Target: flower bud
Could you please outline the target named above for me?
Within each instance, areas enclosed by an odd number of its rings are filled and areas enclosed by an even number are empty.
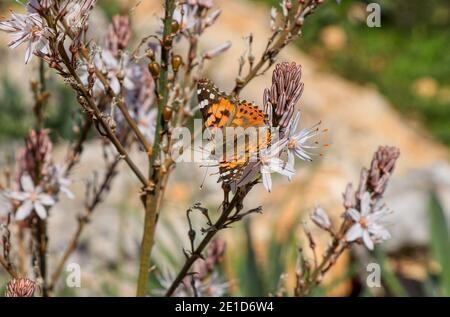
[[[7,297],[32,297],[34,293],[35,289],[35,282],[29,279],[25,278],[14,278],[14,279],[10,281],[7,285],[5,293],[6,298]]]
[[[157,62],[153,61],[148,66],[148,68],[153,77],[158,77],[160,73],[160,66]]]
[[[172,33],[177,33],[179,31],[180,27],[179,23],[177,22],[179,21],[173,20],[172,19],[171,26]]]
[[[323,229],[328,230],[331,228],[331,222],[329,217],[325,210],[320,207],[316,207],[312,215],[311,216],[311,220],[319,227]]]
[[[174,72],[178,72],[178,71],[180,67],[183,63],[182,57],[179,55],[173,55],[172,58],[171,63],[172,61],[172,67],[174,71]]]
[[[153,49],[149,48],[146,52],[146,56],[151,60],[154,61],[155,59],[155,54]]]
[[[163,117],[164,121],[168,122],[169,121],[172,119],[173,109],[167,106],[166,106],[163,111]]]
[[[169,50],[172,46],[172,37],[169,35],[168,35],[163,38],[162,44],[164,48],[164,49]]]
[[[231,42],[229,41],[226,42],[208,51],[204,54],[204,58],[207,59],[211,59],[216,57],[223,53],[231,47]]]

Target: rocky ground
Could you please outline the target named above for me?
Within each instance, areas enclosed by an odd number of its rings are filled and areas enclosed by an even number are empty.
[[[257,187],[246,202],[251,207],[263,205],[265,214],[254,216],[252,222],[255,246],[263,262],[267,241],[273,233],[281,241],[287,238],[286,234],[299,219],[319,203],[337,219],[342,211],[341,195],[348,182],[357,183],[361,167],[369,165],[373,153],[379,145],[392,145],[400,148],[401,154],[396,171],[388,188],[385,201],[393,211],[390,228],[393,238],[385,246],[391,250],[407,245],[426,245],[428,240],[427,229],[427,202],[429,190],[436,189],[450,217],[450,167],[448,150],[431,139],[417,123],[407,121],[398,114],[374,87],[356,85],[330,73],[321,70],[311,58],[294,48],[288,48],[281,54],[280,61],[293,61],[302,65],[305,92],[298,106],[303,112],[303,126],[309,126],[321,120],[329,131],[326,137],[331,146],[312,164],[298,164],[298,172],[292,182],[280,178],[276,179],[273,193],[267,195],[262,186]],[[137,200],[138,183],[124,168],[106,202],[99,207],[84,235],[82,247],[70,260],[81,264],[83,271],[83,287],[77,294],[102,294],[108,282],[118,289],[110,290],[113,294],[132,295],[134,290],[133,285],[137,266],[136,259],[141,232],[140,225],[144,216]],[[202,49],[207,49],[230,39],[234,47],[208,68],[208,74],[224,91],[230,88],[237,73],[238,59],[244,49],[243,36],[254,33],[256,57],[261,50],[269,34],[269,10],[246,1],[230,0],[219,2],[223,12],[214,30],[207,33],[201,44]],[[184,211],[195,202],[202,201],[205,206],[217,206],[220,198],[219,187],[213,178],[208,179],[204,189],[199,191],[202,175],[201,169],[180,165],[176,171],[170,185],[162,215],[182,236],[186,231]],[[82,211],[82,200],[68,201],[61,202],[55,210],[50,227],[54,237],[50,242],[50,257],[58,254],[73,231],[76,223],[76,214]],[[94,142],[86,147],[81,163],[76,172],[75,191],[83,198],[82,182],[99,162],[98,143]],[[133,13],[134,24],[143,35],[151,32],[151,24],[157,20],[152,16],[161,10],[157,1],[144,1]],[[261,104],[263,89],[271,84],[271,72],[254,80],[241,94],[247,99]],[[181,248],[171,236],[171,232],[163,225],[157,237],[181,256]],[[225,234],[231,252],[240,246],[239,238],[230,230]],[[338,274],[347,263],[345,256],[333,274]],[[348,289],[344,284],[335,294],[345,294]],[[119,274],[122,283],[114,282]],[[137,159],[145,163],[142,156]],[[157,248],[155,255],[161,254]]]

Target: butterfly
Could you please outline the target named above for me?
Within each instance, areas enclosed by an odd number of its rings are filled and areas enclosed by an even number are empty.
[[[198,81],[197,90],[197,95],[200,109],[203,117],[204,129],[219,129],[224,130],[227,128],[264,128],[269,126],[268,116],[253,103],[238,99],[219,90],[215,84],[208,79],[202,79]],[[259,151],[270,143],[270,129],[261,130],[253,129],[256,131],[266,131],[261,136],[257,136],[257,141],[253,144],[246,139],[243,144],[239,142],[239,137],[235,136],[218,145],[221,146],[222,153],[219,157],[218,163],[220,176],[219,181],[228,184],[234,183],[240,186],[244,178],[253,172],[252,165],[249,158],[253,155],[258,155]]]

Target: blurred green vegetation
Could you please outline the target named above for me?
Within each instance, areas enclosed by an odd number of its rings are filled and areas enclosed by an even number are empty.
[[[450,2],[446,0],[396,0],[360,1],[342,0],[340,6],[334,1],[326,1],[305,24],[303,36],[298,42],[299,47],[313,56],[326,68],[332,70],[350,80],[364,84],[374,84],[391,102],[395,107],[410,118],[418,119],[433,135],[450,146]],[[366,5],[371,2],[375,2],[381,5],[381,28],[369,28],[366,24]],[[339,31],[344,31],[344,44],[341,48],[332,50],[326,48],[324,37],[340,36],[337,32],[325,34],[324,29],[328,26],[337,26]],[[256,0],[276,7],[279,0]]]
[[[27,120],[26,116],[27,110],[24,105],[23,99],[18,88],[13,85],[7,78],[3,78],[0,80],[3,92],[0,96],[0,142],[4,142],[12,138],[21,138],[25,136],[27,132]]]
[[[0,81],[2,88],[0,95],[0,143],[13,139],[23,139],[28,133],[29,129],[35,126],[36,122],[32,111],[33,101],[29,102],[25,95],[32,92],[23,92],[8,79],[7,74],[1,74]],[[47,90],[52,93],[46,106],[45,116],[46,120],[46,126],[51,132],[51,136],[54,141],[61,139],[70,139],[73,135],[72,126],[73,120],[79,112],[76,100],[72,91],[67,87],[60,84],[51,79],[47,81],[48,86]]]

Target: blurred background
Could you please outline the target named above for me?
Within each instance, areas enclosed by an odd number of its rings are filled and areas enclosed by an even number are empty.
[[[303,111],[305,128],[321,120],[329,132],[327,137],[332,146],[311,164],[298,164],[298,171],[294,180],[276,179],[273,193],[267,194],[260,185],[246,201],[249,208],[263,205],[264,215],[255,215],[248,221],[224,232],[219,238],[227,242],[226,258],[218,273],[222,282],[227,281],[226,294],[261,296],[277,293],[283,273],[287,290],[292,293],[298,246],[303,244],[302,223],[316,204],[320,204],[338,221],[343,210],[341,195],[349,181],[357,185],[360,168],[369,165],[373,153],[379,145],[399,146],[401,153],[397,168],[387,191],[385,202],[394,212],[389,223],[392,239],[370,253],[358,247],[343,256],[314,295],[355,296],[450,296],[450,243],[449,232],[450,202],[450,166],[449,161],[450,127],[450,3],[445,0],[377,0],[381,7],[381,28],[371,28],[366,25],[368,1],[341,0],[341,4],[328,0],[306,21],[302,37],[281,54],[280,61],[293,61],[303,66],[305,92],[298,106]],[[83,275],[81,289],[67,289],[61,282],[59,295],[133,295],[143,215],[137,196],[138,185],[124,168],[105,203],[100,206],[83,236],[83,243],[70,261],[80,263]],[[156,289],[164,277],[177,270],[183,258],[182,247],[188,244],[185,210],[199,200],[214,213],[221,198],[220,188],[213,177],[208,178],[205,187],[199,190],[203,171],[179,164],[169,186],[158,234],[154,258],[158,273],[153,278]],[[201,48],[207,50],[227,40],[233,41],[232,49],[207,68],[207,73],[224,91],[231,88],[238,71],[238,58],[245,49],[244,36],[254,34],[256,57],[263,48],[270,33],[269,26],[270,7],[277,6],[277,0],[218,0],[214,2],[224,10],[214,31],[209,31],[202,40]],[[23,66],[22,54],[7,48],[8,38],[0,32],[0,162],[3,167],[11,163],[14,153],[33,124],[30,79],[37,78],[37,63]],[[74,201],[61,201],[50,221],[51,236],[49,257],[58,254],[66,244],[76,224],[76,216],[82,209],[85,179],[94,171],[100,154],[94,132],[74,176],[74,190],[81,198]],[[157,1],[145,0],[134,10],[135,1],[117,0],[101,0],[92,17],[92,37],[99,39],[113,15],[130,13],[136,40],[155,31],[162,5]],[[55,158],[62,160],[73,134],[71,121],[79,115],[78,105],[71,90],[49,75],[50,104],[46,119],[55,145]],[[271,70],[243,91],[242,96],[260,105],[264,88],[270,86]],[[373,261],[382,266],[382,288],[367,288],[365,281],[367,276],[366,265]],[[8,16],[8,8],[20,9],[15,1],[0,0],[0,16]],[[326,237],[312,227],[322,249],[326,247]],[[199,229],[202,225],[199,218],[195,223]]]

